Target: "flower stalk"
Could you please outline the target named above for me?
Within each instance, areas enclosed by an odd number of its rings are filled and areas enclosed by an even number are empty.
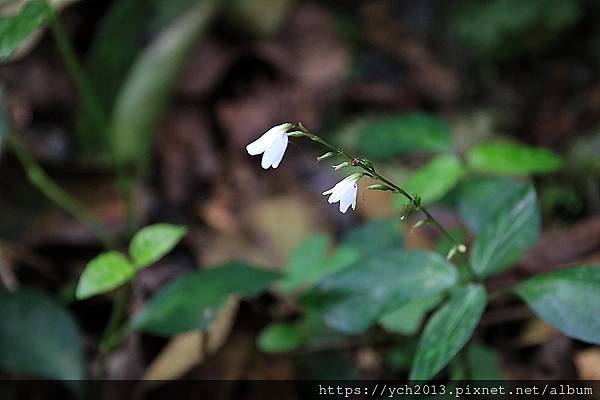
[[[355,173],[338,182],[334,187],[324,192],[323,195],[330,195],[328,203],[340,202],[339,211],[345,213],[350,207],[356,209],[357,183],[365,174],[380,183],[367,187],[372,190],[384,190],[402,194],[409,202],[403,208],[401,219],[404,220],[410,211],[422,211],[426,217],[423,223],[432,223],[453,245],[447,256],[448,260],[456,254],[463,256],[471,273],[475,277],[469,262],[464,255],[467,251],[466,246],[455,239],[428,210],[422,203],[421,198],[417,195],[411,194],[401,187],[377,172],[372,162],[366,158],[354,156],[338,146],[330,143],[321,137],[311,132],[301,123],[295,126],[289,123],[285,123],[271,128],[260,137],[245,148],[250,155],[257,155],[262,154],[262,160],[261,164],[264,169],[277,168],[283,158],[288,142],[288,137],[298,138],[305,137],[325,147],[328,151],[321,156],[317,157],[317,161],[327,160],[339,156],[347,160],[332,166],[334,170],[338,170],[349,167],[356,167],[361,168],[363,172]]]
[[[362,157],[357,157],[352,155],[336,145],[331,144],[321,137],[311,132],[301,123],[296,127],[305,134],[304,136],[320,144],[329,149],[336,154],[345,158],[348,160],[349,165],[361,168],[370,177],[381,182],[380,186],[370,187],[374,190],[387,190],[400,194],[406,198],[409,202],[408,206],[415,211],[420,211],[425,214],[427,222],[435,226],[453,245],[456,253],[463,254],[466,252],[466,246],[455,239],[431,213],[422,203],[419,197],[408,192],[376,171],[374,166],[371,161]]]

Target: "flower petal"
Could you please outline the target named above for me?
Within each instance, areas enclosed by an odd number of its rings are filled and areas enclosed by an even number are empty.
[[[356,201],[356,192],[357,194],[356,185],[352,183],[346,186],[344,191],[341,196],[340,201],[340,212],[345,213],[350,206]]]
[[[283,135],[275,137],[265,151],[262,158],[261,165],[264,169],[268,169],[270,167],[276,168],[280,163],[282,159],[288,144],[288,138],[284,133]]]
[[[246,148],[247,152],[251,155],[257,155],[264,152],[266,149],[270,141],[268,136],[267,138],[265,133],[264,135],[259,138],[253,142],[247,145]]]
[[[283,136],[286,132],[293,124],[285,123],[273,127],[266,132],[260,137],[256,140],[246,146],[247,152],[251,155],[257,155],[266,151],[271,144],[273,140],[279,136]]]

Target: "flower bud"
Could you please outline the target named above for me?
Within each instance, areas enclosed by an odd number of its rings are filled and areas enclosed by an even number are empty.
[[[336,156],[337,154],[337,153],[330,151],[318,157],[317,156],[317,161],[320,161],[332,158]]]
[[[456,253],[457,249],[457,247],[456,246],[452,246],[448,253],[446,257],[447,260],[450,261]]]
[[[394,189],[386,185],[379,184],[369,185],[368,189],[382,191],[394,191]]]
[[[349,166],[351,165],[350,162],[344,162],[337,165],[332,166],[332,167],[334,170],[338,170]]]
[[[288,132],[287,135],[289,137],[303,137],[307,135],[303,132],[299,131],[294,131],[292,132]]]
[[[361,158],[360,160],[363,165],[364,166],[369,170],[374,171],[375,169],[373,163],[369,160],[365,158]]]

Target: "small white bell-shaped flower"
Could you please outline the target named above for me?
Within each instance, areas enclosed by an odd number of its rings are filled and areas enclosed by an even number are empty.
[[[340,203],[339,208],[340,212],[345,213],[351,205],[353,210],[356,208],[357,188],[358,190],[357,183],[364,175],[364,173],[355,173],[350,175],[339,182],[332,188],[322,193],[324,195],[330,195],[328,202],[331,204],[339,201]]]
[[[274,168],[278,167],[282,159],[288,144],[288,136],[287,132],[293,125],[289,123],[284,123],[270,129],[259,138],[245,147],[250,155],[257,155],[263,153],[261,164],[262,168],[267,169],[270,167]]]

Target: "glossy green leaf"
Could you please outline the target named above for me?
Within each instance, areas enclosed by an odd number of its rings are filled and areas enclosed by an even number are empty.
[[[465,171],[463,166],[458,158],[452,154],[443,154],[433,158],[425,165],[419,169],[404,183],[403,188],[410,193],[414,193],[421,197],[423,203],[428,204],[439,200],[455,186],[463,176]],[[393,201],[397,204],[406,204],[406,199],[402,196],[395,196]]]
[[[444,122],[431,115],[419,113],[412,113],[407,115],[386,117],[374,119],[367,123],[360,125],[361,132],[357,144],[358,150],[366,156],[375,159],[383,159],[414,151],[425,151],[432,152],[453,150],[448,127]]]
[[[136,268],[142,268],[154,263],[172,250],[187,233],[186,227],[163,223],[145,227],[135,234],[130,244],[129,251]]]
[[[412,299],[434,295],[453,286],[457,280],[457,270],[438,254],[430,252],[393,250],[389,249],[366,259],[356,265],[323,279],[317,287],[306,295],[303,301],[312,302],[321,313],[325,321],[330,327],[346,333],[357,334],[365,332],[377,319],[385,313],[395,309]]]
[[[154,133],[158,126],[174,84],[188,57],[191,49],[200,34],[207,28],[215,9],[216,2],[212,0],[204,0],[170,25],[142,54],[132,67],[116,101],[109,128],[113,154],[116,160],[121,163],[132,163],[141,168],[146,165],[153,141]]]
[[[117,287],[130,280],[135,275],[135,268],[129,261],[126,256],[118,252],[113,251],[111,252],[103,253],[96,257],[87,264],[85,269],[79,280],[76,291],[76,298],[83,299],[102,293],[109,291]]]
[[[515,289],[516,293],[545,321],[554,326],[568,336],[587,342],[600,345],[600,313],[598,307],[600,303],[600,265],[580,266],[535,276],[519,284]]]
[[[38,28],[44,23],[48,16],[48,9],[45,0],[29,0],[16,14],[0,17],[0,59],[9,57],[19,46],[25,40]]]
[[[529,185],[519,190],[507,201],[503,207],[487,224],[476,238],[472,246],[470,260],[475,272],[482,277],[487,276],[505,269],[518,260],[526,249],[537,242],[540,232],[540,214],[538,209],[536,193],[533,186]]]
[[[467,162],[470,169],[480,172],[508,175],[527,175],[545,173],[556,171],[562,167],[562,159],[547,149],[509,143],[494,143],[490,144],[481,145],[472,149],[467,156]]]
[[[379,324],[388,332],[400,333],[406,335],[412,335],[417,332],[425,315],[442,301],[442,296],[438,295],[425,298],[412,300],[402,305],[396,309],[382,316],[379,320]]]
[[[511,198],[528,183],[505,177],[487,177],[485,178],[476,178],[465,180],[458,185],[457,192],[457,208],[459,213],[474,234],[478,234],[493,218],[500,211],[510,198]]]
[[[434,313],[427,323],[420,339],[409,377],[412,380],[430,380],[461,350],[471,337],[482,315],[486,305],[486,292],[482,285],[469,284],[468,286],[456,290],[446,304]]]
[[[258,347],[261,351],[269,353],[276,353],[289,351],[293,350],[302,344],[303,338],[296,325],[289,323],[273,323],[265,328],[260,334],[257,340]]]
[[[25,291],[11,293],[0,289],[0,313],[2,317],[0,323],[0,364],[4,370],[17,374],[43,377],[54,379],[83,379],[85,368],[83,353],[82,338],[74,320],[68,312],[41,294]]]
[[[329,237],[325,235],[318,235],[310,238],[305,241],[296,249],[291,254],[286,271],[286,275],[279,283],[279,287],[282,291],[287,292],[315,283],[322,278],[336,272],[348,267],[358,260],[358,252],[354,250],[346,248],[338,248],[330,255],[327,254],[330,243]]]
[[[401,233],[401,222],[393,219],[381,219],[371,221],[350,230],[343,238],[339,246],[357,251],[361,258],[369,257],[383,250],[393,248],[398,249],[402,247],[404,242]]]
[[[133,325],[136,329],[162,336],[170,336],[196,329],[204,329],[216,317],[219,309],[231,295],[237,294],[243,297],[255,295],[266,289],[281,275],[271,271],[252,268],[242,263],[230,263],[211,269],[189,273],[177,279],[158,292],[150,301],[142,312],[135,316]]]

